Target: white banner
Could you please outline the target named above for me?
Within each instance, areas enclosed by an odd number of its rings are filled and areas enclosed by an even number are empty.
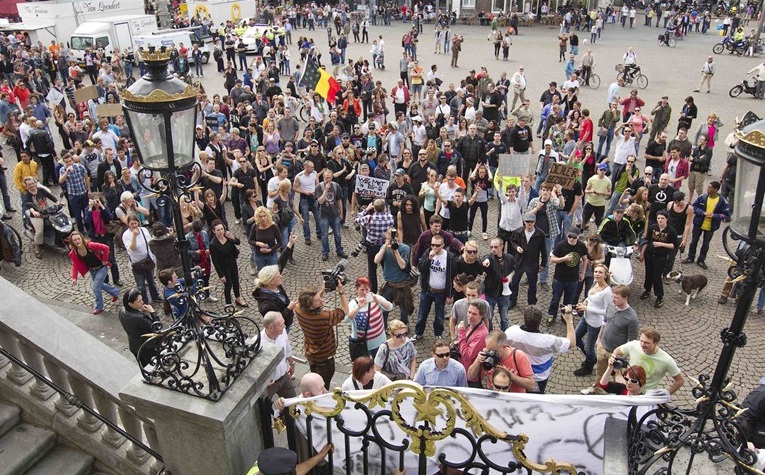
[[[355,192],[362,194],[370,194],[376,198],[385,198],[390,181],[369,176],[356,175],[356,183]]]
[[[604,434],[605,423],[608,418],[627,419],[632,406],[641,406],[637,417],[670,399],[667,391],[654,391],[649,395],[633,397],[611,395],[597,396],[516,394],[466,388],[449,388],[469,401],[479,414],[494,428],[509,435],[525,434],[530,439],[523,450],[529,461],[542,464],[551,459],[558,463],[569,463],[589,475],[603,474]],[[413,397],[405,397],[400,403],[398,412],[408,424],[419,428],[428,416],[435,417],[434,430],[443,430],[447,424],[445,406],[435,398],[424,405]],[[350,437],[346,448],[346,438],[333,421],[331,439],[335,447],[333,459],[335,469],[344,470],[347,456],[351,459],[351,473],[363,473],[362,437]],[[449,462],[463,462],[472,455],[472,447],[463,435],[458,434],[435,442],[435,455],[428,457],[428,474],[438,472],[437,455],[445,453]],[[382,416],[374,422],[380,437],[390,444],[399,446],[406,437],[411,448],[413,440],[390,417]],[[370,474],[392,473],[393,468],[398,466],[398,453],[386,450],[386,471],[381,468],[379,447],[370,441],[367,467]],[[516,460],[509,449],[513,446],[504,440],[494,444],[486,440],[481,448],[490,460],[501,467]],[[354,408],[354,402],[347,402],[341,414],[346,430],[363,431],[367,423],[366,412]],[[324,417],[314,412],[311,427],[314,448],[319,451],[327,441],[327,423]],[[332,393],[312,398],[295,398],[287,401],[287,406],[310,401],[323,408],[336,407]],[[403,459],[409,473],[417,473],[418,455],[407,449]],[[383,410],[390,410],[395,394],[381,407],[366,403],[373,415]],[[456,417],[456,428],[464,428],[472,432],[466,425],[460,403],[455,401],[454,406],[463,415]],[[305,410],[301,410],[301,417],[295,422],[301,433],[306,434]],[[349,391],[348,396],[357,399],[376,391]],[[423,407],[434,413],[423,415]],[[371,429],[366,435],[373,436]]]

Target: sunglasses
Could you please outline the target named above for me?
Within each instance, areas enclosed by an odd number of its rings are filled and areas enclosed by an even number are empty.
[[[466,253],[469,254],[477,254],[477,250],[466,250]]]
[[[431,247],[435,247],[438,248],[443,247],[443,244],[431,244]]]
[[[450,357],[450,353],[446,352],[448,353],[438,354],[434,353],[434,356],[438,358],[448,358]]]
[[[510,385],[505,386],[494,384],[493,385],[494,389],[500,391],[507,391],[510,389]]]
[[[406,332],[399,334],[393,336],[398,339],[402,339],[406,337],[409,334]]]
[[[574,234],[568,234],[567,237],[569,239],[574,239],[578,238],[578,235]]]
[[[524,223],[535,223],[535,221],[524,221]]]

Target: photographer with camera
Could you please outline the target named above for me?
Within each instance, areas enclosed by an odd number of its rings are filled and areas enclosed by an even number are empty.
[[[392,228],[395,225],[393,217],[386,209],[385,200],[381,199],[376,199],[357,215],[355,219],[356,224],[362,227],[366,232],[364,243],[367,249],[367,257],[368,275],[371,285],[371,289],[374,294],[378,291],[377,272],[377,265],[375,262],[375,257],[380,250],[382,246],[386,244],[386,231]],[[396,242],[396,248],[398,245],[394,238],[393,242]]]
[[[608,362],[607,368],[603,373],[598,383],[598,387],[606,393],[630,396],[639,396],[646,382],[646,372],[644,368],[640,366],[630,366],[628,360],[621,358],[611,357]],[[614,373],[618,375],[616,381],[612,381],[611,377]],[[620,375],[624,382],[619,382]]]
[[[382,263],[384,284],[380,293],[387,300],[399,307],[400,315],[399,320],[408,324],[408,317],[414,310],[410,272],[411,268],[409,263],[410,249],[408,245],[398,242],[396,238],[396,228],[392,227],[385,232],[385,241],[374,256],[374,264],[379,267]],[[388,312],[384,312],[384,320],[388,322]]]
[[[641,330],[638,340],[634,340],[622,345],[615,349],[609,363],[613,364],[614,359],[621,357],[629,360],[632,364],[647,368],[646,381],[642,388],[642,392],[658,388],[659,384],[663,379],[665,374],[669,374],[674,380],[668,390],[670,394],[674,394],[685,382],[681,371],[672,357],[659,347],[661,336],[658,330],[649,327]]]
[[[349,306],[342,282],[342,273],[335,277],[335,284],[340,301],[340,307],[330,310],[324,308],[324,302],[325,289],[310,288],[302,291],[299,296],[294,312],[303,333],[303,349],[305,357],[309,364],[310,371],[318,374],[323,378],[325,388],[329,389],[335,370],[335,356],[337,348],[334,327],[344,320],[345,316],[349,313]]]
[[[457,327],[458,336],[456,345],[459,350],[460,361],[467,371],[477,358],[479,354],[485,347],[485,341],[489,331],[485,323],[488,312],[488,306],[485,301],[477,299],[472,301],[468,304],[467,317],[467,323],[460,321]],[[482,387],[477,374],[473,377],[468,377],[468,386],[476,388]]]
[[[478,378],[483,388],[488,389],[494,389],[492,383],[494,368],[500,366],[508,370],[511,375],[511,386],[509,392],[523,393],[534,390],[536,384],[534,380],[533,372],[527,355],[522,351],[509,346],[506,334],[500,330],[494,330],[485,337],[485,347],[468,369],[467,374],[468,380]]]

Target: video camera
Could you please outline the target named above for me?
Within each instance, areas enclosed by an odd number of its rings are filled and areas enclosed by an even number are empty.
[[[333,269],[321,271],[323,279],[325,292],[331,292],[337,290],[338,283],[345,285],[347,278],[344,272],[348,265],[348,261],[346,259],[342,259]]]

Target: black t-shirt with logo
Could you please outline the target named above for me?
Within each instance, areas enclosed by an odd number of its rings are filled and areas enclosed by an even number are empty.
[[[556,264],[554,272],[554,279],[563,282],[571,283],[578,280],[580,269],[580,265],[582,257],[587,255],[587,249],[584,243],[578,241],[573,245],[569,244],[567,239],[558,243],[553,250],[552,254],[557,257],[563,257],[570,253],[573,255],[572,259]]]
[[[658,184],[649,186],[648,199],[650,206],[649,221],[656,222],[656,215],[658,211],[663,209],[666,210],[669,202],[673,200],[672,198],[676,190],[670,185],[663,189]]]

